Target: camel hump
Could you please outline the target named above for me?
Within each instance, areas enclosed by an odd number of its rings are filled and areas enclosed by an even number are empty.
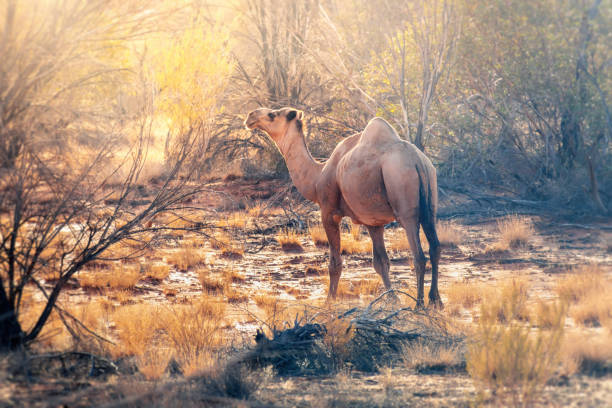
[[[372,118],[363,131],[359,143],[359,144],[380,146],[389,143],[394,143],[401,140],[393,127],[385,120],[379,117]]]

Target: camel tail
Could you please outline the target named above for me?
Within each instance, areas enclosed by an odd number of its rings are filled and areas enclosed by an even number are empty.
[[[425,231],[435,231],[436,212],[434,206],[432,198],[432,192],[431,181],[429,180],[429,176],[426,170],[416,165],[415,168],[419,178],[419,221]]]

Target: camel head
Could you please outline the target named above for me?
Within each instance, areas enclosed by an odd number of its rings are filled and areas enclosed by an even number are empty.
[[[293,122],[297,122],[303,118],[303,112],[289,107],[285,107],[277,110],[273,110],[265,108],[260,108],[249,113],[244,123],[247,129],[260,129],[264,131],[278,144],[279,144],[286,134],[289,128]]]

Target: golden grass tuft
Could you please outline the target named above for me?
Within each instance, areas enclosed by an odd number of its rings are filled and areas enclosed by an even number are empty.
[[[454,283],[447,288],[445,292],[448,297],[449,304],[460,305],[467,309],[471,308],[481,301],[483,296],[483,288],[481,283],[475,282],[469,282],[458,282]]]
[[[116,358],[124,356],[137,355],[148,349],[159,327],[159,307],[149,304],[136,304],[121,307],[114,312],[112,319],[115,324],[118,340],[116,347],[113,350],[113,357]]]
[[[384,288],[384,286],[381,279],[362,279],[364,280],[359,280],[354,283],[355,292],[360,295],[365,296],[371,296],[376,295],[382,292]]]
[[[361,234],[360,230],[360,226],[351,223],[350,228],[348,233],[343,232],[341,235],[341,254],[363,254],[372,253],[372,244],[371,240],[366,238]]]
[[[159,321],[159,328],[163,333],[164,338],[172,348],[177,360],[183,369],[185,375],[190,376],[206,370],[212,368],[215,362],[214,353],[223,343],[223,334],[222,330],[225,318],[225,305],[207,296],[203,296],[191,305],[178,305],[161,309],[158,317]]]
[[[138,367],[138,371],[148,380],[158,380],[164,376],[171,358],[171,352],[166,348],[151,347],[136,357],[136,364]]]
[[[594,374],[599,375],[612,370],[612,339],[610,332],[597,334],[572,332],[567,334],[564,338],[562,347],[563,353],[563,367],[567,376],[579,371],[586,374]]]
[[[202,268],[199,272],[198,276],[202,287],[203,293],[210,294],[223,294],[227,285],[227,281],[222,277],[213,276],[209,268]]]
[[[201,252],[195,249],[191,248],[181,248],[174,252],[167,258],[167,262],[174,265],[178,270],[182,271],[186,271],[196,266],[201,265],[206,263],[206,256]]]
[[[249,301],[249,294],[245,292],[235,288],[229,286],[225,288],[224,293],[228,303],[235,304],[241,303],[245,303]]]
[[[515,320],[527,321],[529,317],[527,306],[528,292],[528,281],[524,278],[514,278],[501,283],[501,288],[495,288],[488,293],[485,293],[484,299],[481,304],[481,320],[503,323]]]
[[[319,224],[314,225],[309,225],[309,233],[314,245],[320,247],[324,246],[328,246],[328,242],[326,233],[323,226]]]
[[[244,251],[244,247],[242,243],[235,242],[226,232],[220,232],[215,234],[213,238],[210,242],[211,247],[221,251],[221,256],[231,259],[238,259],[243,257]]]
[[[168,277],[170,272],[170,266],[164,263],[160,264],[154,264],[150,262],[143,265],[142,267],[145,277],[158,281],[162,281]]]
[[[612,285],[608,285],[606,289],[603,288],[598,292],[591,295],[572,307],[570,315],[574,320],[577,323],[584,326],[590,326],[594,327],[605,326],[612,329],[612,300],[610,296]]]
[[[524,322],[524,314],[526,290],[524,281],[512,280],[504,285],[497,295],[501,300],[489,299],[481,303],[481,317],[473,335],[473,340],[468,343],[468,350],[466,358],[468,372],[475,381],[475,386],[483,391],[487,390],[498,399],[497,403],[529,406],[543,388],[558,367],[561,360],[561,344],[564,328],[562,314],[558,313],[559,318],[553,321],[551,326],[547,328],[540,327],[534,329]]]
[[[450,346],[446,347],[440,344],[432,344],[418,341],[413,343],[408,344],[402,348],[402,361],[406,367],[419,371],[425,369],[435,368],[439,370],[441,368],[453,368],[459,366],[462,361],[462,356],[460,350],[457,346]]]
[[[570,311],[570,315],[576,323],[586,326],[606,326],[612,329],[612,301],[609,294],[612,289],[612,280],[606,277],[602,267],[598,265],[587,265],[574,269],[565,277],[558,281],[555,290],[561,299],[571,304]]]
[[[560,325],[564,325],[568,309],[567,303],[563,301],[544,301],[540,300],[535,305],[531,319],[531,321],[541,328],[551,329]]]
[[[129,264],[113,263],[111,269],[97,269],[79,272],[77,279],[80,285],[85,289],[102,289],[107,288],[115,290],[126,289],[133,289],[141,278],[140,269],[140,265]]]
[[[283,251],[290,252],[303,252],[303,248],[300,241],[301,235],[294,230],[288,229],[283,229],[277,234],[276,238]]]
[[[601,266],[593,264],[589,264],[581,267],[572,269],[568,275],[558,281],[555,290],[559,297],[569,302],[578,302],[582,300],[593,293],[596,293],[606,286],[606,279]]]
[[[498,240],[487,248],[486,252],[490,253],[501,252],[527,244],[533,236],[535,232],[532,224],[530,220],[524,217],[514,216],[509,216],[497,221],[497,226],[499,234]]]
[[[229,267],[227,267],[222,270],[222,275],[224,279],[228,284],[235,283],[242,283],[246,281],[246,277],[242,274],[232,266]]]
[[[217,227],[221,228],[244,229],[246,228],[248,220],[247,213],[245,212],[234,212],[220,219],[217,223]]]
[[[388,249],[392,251],[397,252],[405,251],[410,249],[409,243],[405,232],[403,229],[399,228],[390,232],[387,245]]]
[[[464,234],[457,224],[452,221],[439,221],[436,229],[439,241],[441,245],[446,246],[455,247],[462,243],[464,239]]]

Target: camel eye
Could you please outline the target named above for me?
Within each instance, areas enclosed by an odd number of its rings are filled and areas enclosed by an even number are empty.
[[[274,113],[270,112],[268,115],[268,117],[271,119],[269,120],[273,120],[275,116]]]

